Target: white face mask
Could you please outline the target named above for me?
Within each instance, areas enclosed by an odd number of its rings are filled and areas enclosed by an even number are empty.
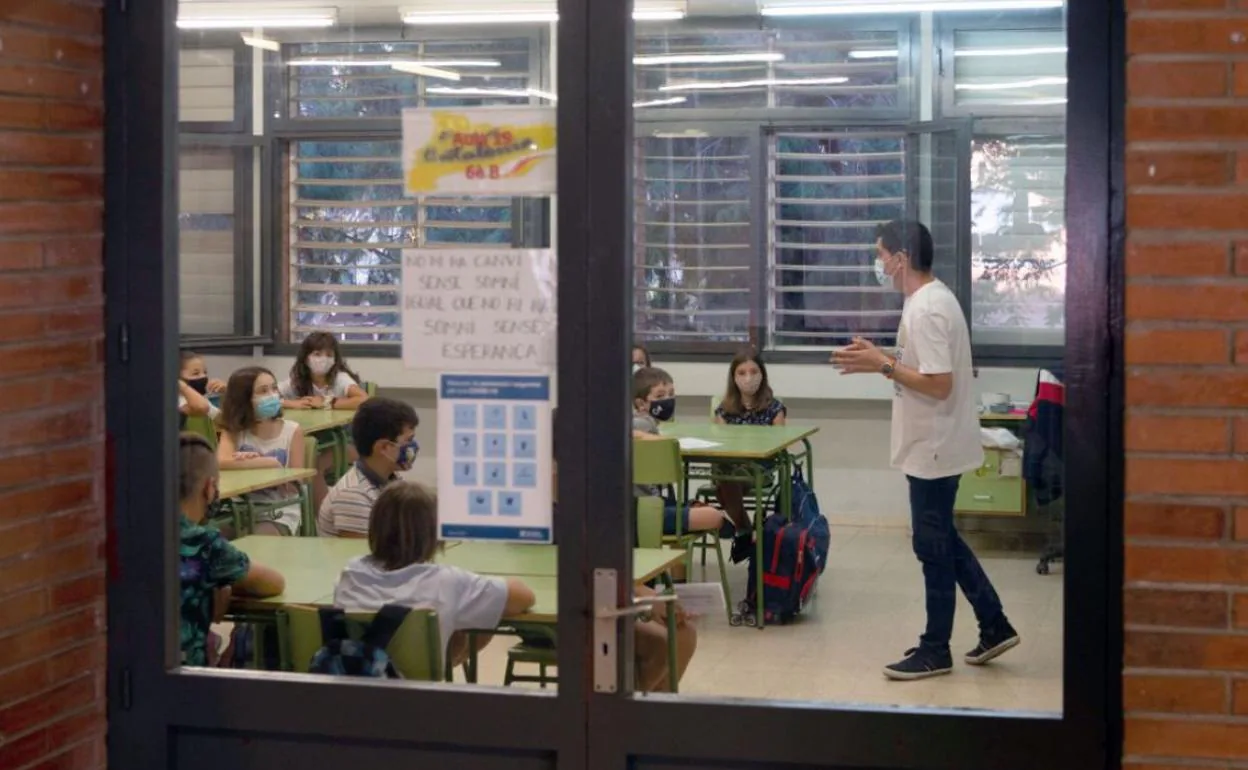
[[[752,374],[754,375],[738,376],[736,379],[736,383],[742,394],[748,397],[754,396],[760,388],[762,379],[761,374]]]
[[[874,271],[877,282],[882,286],[896,290],[900,290],[897,279],[897,275],[889,275],[886,264],[884,260],[877,257],[874,263]]]
[[[307,363],[310,370],[313,374],[323,375],[328,373],[334,364],[334,359],[332,356],[312,355],[307,358]]]
[[[632,365],[632,373],[635,374],[644,367],[642,364],[634,363]]]

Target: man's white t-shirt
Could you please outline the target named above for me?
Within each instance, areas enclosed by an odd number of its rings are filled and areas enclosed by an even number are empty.
[[[984,460],[978,415],[973,390],[973,369],[969,332],[961,306],[949,288],[939,280],[933,280],[911,295],[905,303],[898,335],[897,358],[900,364],[926,375],[953,373],[951,396],[942,401],[895,384],[891,431],[892,466],[910,476],[922,479],[934,479],[960,475],[980,467]]]

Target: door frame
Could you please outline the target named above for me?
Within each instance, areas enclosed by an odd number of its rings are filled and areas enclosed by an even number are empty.
[[[1124,10],[1122,0],[1068,0],[1067,232],[1068,236],[1067,328],[1074,330],[1065,349],[1067,401],[1063,715],[1059,718],[1024,713],[998,714],[949,710],[904,711],[885,707],[848,707],[687,697],[589,694],[589,765],[596,770],[625,770],[641,759],[662,767],[732,762],[734,767],[763,768],[785,763],[826,767],[989,770],[1011,767],[1114,768],[1121,755],[1123,414],[1123,200]],[[596,85],[588,133],[593,166],[589,225],[594,237],[584,250],[588,292],[595,297],[581,333],[595,343],[585,351],[590,374],[583,384],[601,403],[592,415],[577,415],[567,427],[580,453],[575,475],[595,479],[594,517],[586,526],[591,569],[615,569],[621,586],[631,586],[626,514],[631,508],[629,445],[626,366],[632,331],[628,276],[620,266],[619,252],[632,253],[625,192],[632,169],[631,46],[629,4],[611,0],[589,0],[589,77]],[[631,619],[619,623],[617,647],[626,651],[631,637]],[[631,655],[621,654],[620,682],[631,682]],[[713,740],[689,740],[713,725]],[[590,427],[617,425],[591,438]]]
[[[179,608],[176,517],[177,431],[174,382],[178,363],[177,116],[176,0],[130,0],[105,5],[106,72],[105,353],[106,376],[108,556],[108,706],[110,767],[156,769],[176,766],[179,735],[348,744],[361,748],[410,749],[410,757],[377,767],[411,767],[422,751],[473,750],[494,756],[548,757],[562,770],[585,770],[585,700],[587,666],[585,560],[580,548],[560,548],[559,574],[561,666],[559,692],[495,691],[450,685],[319,679],[285,674],[179,669],[180,653],[175,621]],[[589,86],[584,66],[587,17],[583,0],[564,0],[560,57],[559,184],[568,194],[560,216],[570,229],[584,228],[590,180],[583,136]],[[569,322],[588,314],[588,297],[573,288],[588,277],[574,260],[561,264],[559,303]],[[555,523],[557,539],[576,543],[581,524],[567,517]],[[582,361],[561,358],[559,374],[575,384]],[[566,402],[588,404],[584,390],[571,390]]]

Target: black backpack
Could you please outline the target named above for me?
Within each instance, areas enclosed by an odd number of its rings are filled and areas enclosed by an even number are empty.
[[[351,639],[348,632],[346,614],[342,609],[326,608],[319,610],[319,615],[324,646],[314,654],[309,666],[310,673],[344,676],[401,679],[402,675],[396,669],[385,649],[406,618],[410,608],[387,604],[377,612],[360,640]]]

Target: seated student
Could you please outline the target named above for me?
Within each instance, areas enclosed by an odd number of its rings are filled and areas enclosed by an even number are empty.
[[[633,377],[633,437],[642,441],[659,437],[659,423],[672,420],[675,410],[675,392],[674,383],[670,375],[662,369],[650,367],[638,370]],[[699,503],[692,503],[682,513],[681,533],[708,531],[719,528],[723,522],[723,515],[715,508]],[[677,513],[675,502],[670,500],[665,504],[664,519],[664,533],[676,534]],[[661,490],[650,487],[636,487],[635,494],[639,496],[661,496]]]
[[[218,464],[212,448],[205,438],[196,434],[184,433],[180,436],[179,465],[180,524],[179,566],[181,599],[180,635],[183,665],[203,666],[208,664],[208,640],[210,625],[223,608],[213,604],[228,598],[229,591],[260,597],[276,596],[284,591],[285,581],[281,574],[272,569],[250,561],[249,557],[231,544],[214,528],[203,524],[207,509],[218,498]]]
[[[357,377],[345,363],[334,335],[324,332],[313,332],[304,339],[288,378],[279,383],[278,387],[284,409],[329,409],[354,410],[368,399],[368,395],[360,385]],[[328,491],[326,476],[333,467],[333,450],[324,447],[319,453],[314,466],[317,472],[312,481],[313,504],[319,509]],[[348,448],[348,461],[353,462],[358,458],[354,449]]]
[[[631,352],[632,372],[635,373],[643,368],[648,368],[652,367],[652,359],[646,347],[640,343],[635,343],[632,348]]]
[[[349,611],[374,612],[388,604],[431,609],[438,614],[444,659],[456,668],[467,659],[469,652],[467,630],[494,630],[504,616],[523,613],[535,604],[534,592],[518,579],[481,576],[456,567],[432,562],[440,547],[437,535],[437,507],[435,495],[425,487],[400,480],[386,487],[374,506],[368,532],[369,554],[352,559],[342,572],[334,591],[334,605]],[[478,651],[491,641],[491,635],[477,635],[475,645]]]
[[[261,367],[248,367],[237,371],[230,377],[222,403],[222,432],[219,438],[217,455],[221,469],[305,468],[303,432],[298,423],[281,418],[282,407],[275,378],[271,372]],[[254,534],[281,535],[297,534],[302,518],[301,505],[296,503],[259,514],[254,524]],[[294,484],[287,484],[250,493],[247,497],[250,502],[268,503],[295,498],[299,494]]]
[[[788,409],[773,393],[768,379],[766,367],[759,355],[751,351],[743,351],[734,357],[730,365],[725,395],[715,410],[715,423],[732,425],[785,425]],[[716,489],[717,498],[735,528],[732,551],[732,561],[737,562],[745,560],[753,550],[753,528],[744,508],[744,498],[748,485],[740,482],[718,482]],[[732,467],[721,467],[716,470],[723,474],[742,475],[747,471],[736,472]]]
[[[373,398],[361,405],[352,420],[352,438],[361,456],[327,494],[319,509],[317,520],[318,532],[321,536],[359,538],[368,537],[371,511],[384,486],[397,478],[395,472],[410,470],[419,448],[414,438],[414,431],[419,421],[415,410],[408,403],[386,398]]]
[[[201,355],[192,351],[182,351],[180,357],[180,380],[185,383],[194,391],[200,395],[208,398],[223,395],[226,385],[222,380],[208,377],[206,365]],[[215,420],[219,412],[218,407],[211,407],[209,416]]]

